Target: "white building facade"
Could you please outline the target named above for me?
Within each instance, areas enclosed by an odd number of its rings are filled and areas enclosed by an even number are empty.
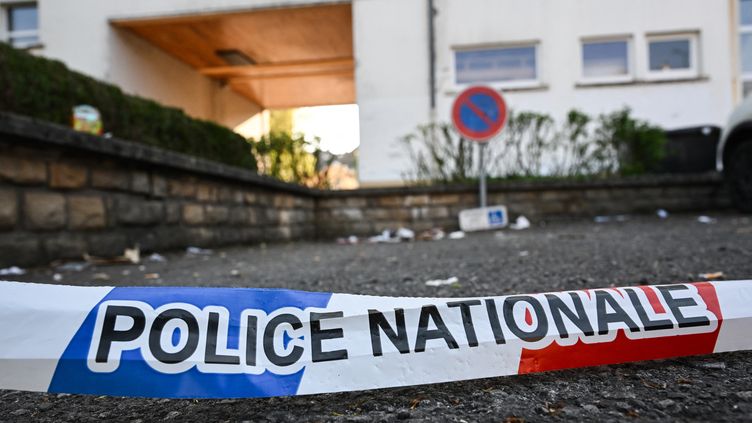
[[[574,108],[595,116],[629,106],[636,116],[670,129],[710,124],[721,126],[734,106],[752,89],[752,0],[355,0],[347,2],[236,0],[134,0],[127,2],[88,0],[40,0],[36,2],[0,0],[4,10],[4,37],[19,44],[37,45],[36,53],[61,60],[74,69],[121,86],[125,90],[185,109],[187,113],[235,127],[269,107],[358,103],[360,133],[359,178],[363,186],[400,184],[402,174],[412,166],[399,139],[420,125],[435,121],[448,121],[452,101],[463,88],[480,83],[502,91],[512,109],[547,113],[559,119]],[[248,59],[235,68],[199,54],[232,50]],[[38,23],[35,29],[24,16],[13,17],[15,8],[37,7]],[[310,24],[311,32],[272,33],[290,21],[290,31]],[[195,34],[217,40],[209,47],[189,39]],[[231,33],[231,19],[255,19],[253,26],[237,24]],[[287,39],[265,54],[259,43],[270,45]],[[233,50],[233,40],[248,37]],[[219,40],[214,34],[219,32],[230,34]]]

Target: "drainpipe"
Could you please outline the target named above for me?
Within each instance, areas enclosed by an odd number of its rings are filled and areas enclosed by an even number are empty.
[[[434,0],[427,0],[428,24],[429,69],[430,101],[430,114],[432,123],[435,119],[436,109],[436,77],[435,73],[436,63],[435,36],[435,18],[436,12],[434,8]]]

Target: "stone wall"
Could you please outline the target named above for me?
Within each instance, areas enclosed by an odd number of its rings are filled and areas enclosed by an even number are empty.
[[[730,208],[730,201],[718,174],[704,174],[700,175],[655,175],[611,180],[564,182],[541,181],[537,182],[514,182],[490,184],[488,188],[488,205],[506,205],[512,218],[523,215],[534,221],[544,219],[564,219],[588,216],[639,213],[653,213],[658,209],[665,209],[671,212],[690,212]],[[375,234],[385,229],[395,229],[403,225],[419,232],[436,226],[448,230],[458,229],[458,216],[461,210],[478,206],[477,186],[464,186],[379,189],[366,189],[349,192],[330,192],[321,194],[316,209],[318,235],[324,237],[340,236],[344,234],[362,235]]]
[[[477,206],[476,186],[415,187],[345,191],[320,191],[283,183],[243,170],[131,142],[81,134],[59,126],[0,113],[0,265],[34,265],[61,259],[80,259],[83,253],[106,256],[121,254],[125,248],[138,244],[145,251],[177,249],[192,245],[204,247],[233,244],[271,242],[319,238],[325,240],[348,235],[368,236],[404,225],[417,231],[437,227],[455,230],[460,210]],[[660,207],[674,213],[729,208],[729,201],[718,174],[702,175],[671,175],[584,182],[517,182],[489,185],[489,204],[506,204],[512,217],[522,214],[533,220],[567,218],[604,214],[651,213]]]
[[[59,259],[80,259],[85,251],[93,255],[111,256],[122,254],[125,248],[138,244],[145,251],[183,248],[190,245],[204,247],[242,243],[255,243],[310,238],[315,236],[314,192],[262,178],[252,173],[133,143],[78,134],[63,128],[6,115],[0,117],[0,266],[37,264]]]

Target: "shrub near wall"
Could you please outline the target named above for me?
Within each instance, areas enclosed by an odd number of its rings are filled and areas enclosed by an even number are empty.
[[[85,103],[94,106],[101,112],[105,132],[110,132],[114,136],[232,165],[255,170],[256,162],[247,141],[229,129],[212,122],[191,118],[179,109],[166,107],[147,99],[126,94],[119,88],[70,70],[61,62],[37,57],[15,49],[4,43],[0,43],[0,110],[25,115],[68,126],[71,121],[72,107]]]
[[[510,112],[505,130],[495,139],[490,141],[484,153],[487,174],[494,179],[597,178],[643,174],[656,172],[665,153],[666,135],[662,129],[647,122],[633,117],[630,109],[626,108],[594,118],[576,110],[571,110],[564,121],[557,122],[550,115],[533,112]],[[475,143],[460,136],[450,124],[430,124],[419,127],[416,132],[403,137],[403,141],[414,167],[403,176],[408,182],[427,183],[458,183],[472,181],[479,173],[479,157]]]

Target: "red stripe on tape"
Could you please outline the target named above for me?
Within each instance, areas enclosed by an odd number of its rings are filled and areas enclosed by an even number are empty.
[[[682,356],[709,354],[713,352],[722,323],[722,315],[715,289],[710,283],[702,282],[693,284],[711,312],[718,318],[718,325],[715,331],[709,333],[641,339],[629,339],[623,330],[618,330],[616,338],[611,342],[587,344],[581,341],[571,346],[562,346],[555,342],[549,346],[538,350],[522,349],[518,373],[522,374],[563,369],[614,364],[633,361],[650,360]],[[656,313],[665,311],[652,289],[643,289],[654,294],[648,297]]]
[[[656,313],[661,314],[665,313],[665,309],[659,299],[654,289],[644,286],[640,286],[640,288],[646,295],[653,309]]]

